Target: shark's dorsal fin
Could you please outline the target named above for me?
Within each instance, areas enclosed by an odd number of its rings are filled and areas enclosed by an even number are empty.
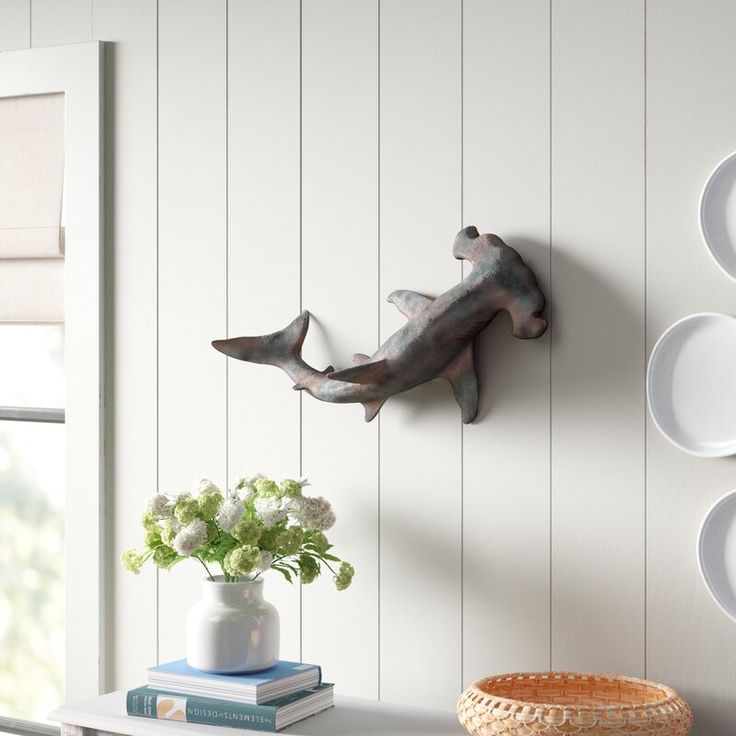
[[[355,353],[352,357],[353,364],[357,366],[366,363],[370,361],[370,357],[368,355],[361,353]]]
[[[396,290],[387,297],[387,301],[396,305],[400,312],[409,319],[410,319],[435,300],[410,290]]]
[[[451,384],[457,402],[461,409],[462,421],[467,424],[473,421],[477,415],[479,398],[477,378],[475,370],[472,343],[464,348],[440,376]]]
[[[369,362],[339,371],[328,374],[327,377],[331,379],[345,382],[363,384],[380,383],[388,374],[390,370],[388,362],[384,359],[374,362]]]
[[[384,403],[385,403],[386,399],[379,399],[374,401],[366,402],[362,402],[365,410],[365,421],[368,422],[372,421],[379,412]]]

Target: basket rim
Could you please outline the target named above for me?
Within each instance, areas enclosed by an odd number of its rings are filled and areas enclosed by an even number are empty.
[[[560,710],[564,712],[594,712],[598,713],[613,712],[625,714],[666,707],[676,703],[681,704],[686,703],[673,688],[658,682],[630,676],[601,673],[566,671],[540,671],[538,672],[518,672],[487,676],[473,682],[461,695],[460,700],[474,692],[489,700],[499,703],[546,710]],[[538,679],[554,680],[564,678],[586,680],[596,680],[612,682],[628,682],[657,688],[663,691],[666,697],[655,702],[635,704],[595,705],[583,705],[552,703],[520,700],[490,693],[482,689],[481,685],[511,679],[521,680]]]

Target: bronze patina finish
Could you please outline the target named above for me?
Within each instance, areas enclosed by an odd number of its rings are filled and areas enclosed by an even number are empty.
[[[472,262],[473,268],[465,279],[435,299],[407,290],[394,291],[388,298],[407,318],[407,323],[390,337],[372,356],[358,353],[353,356],[353,367],[335,372],[331,366],[321,372],[302,361],[301,350],[309,324],[309,313],[305,310],[285,329],[269,335],[216,340],[211,344],[221,352],[236,359],[278,366],[295,382],[294,389],[306,391],[321,401],[364,404],[366,421],[371,421],[388,398],[437,377],[443,378],[451,384],[465,424],[473,421],[478,411],[478,383],[474,365],[473,344],[476,337],[502,309],[511,316],[513,336],[524,339],[537,338],[545,332],[548,323],[540,316],[546,302],[534,275],[514,249],[492,234],[480,235],[473,225],[459,232],[453,245],[453,256]]]

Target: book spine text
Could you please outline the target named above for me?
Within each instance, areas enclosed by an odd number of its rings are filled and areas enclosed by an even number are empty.
[[[197,697],[153,692],[134,691],[128,692],[126,700],[128,715],[160,719],[175,720],[210,725],[268,731],[276,731],[274,707],[250,705]]]

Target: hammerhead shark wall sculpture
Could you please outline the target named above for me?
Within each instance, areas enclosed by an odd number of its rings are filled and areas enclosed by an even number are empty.
[[[309,312],[305,310],[283,330],[269,335],[216,340],[211,345],[221,352],[236,359],[280,367],[295,382],[294,389],[303,390],[323,401],[341,403],[363,403],[366,421],[371,421],[389,397],[438,377],[451,383],[464,423],[472,423],[478,412],[478,385],[474,362],[473,345],[476,337],[502,309],[511,316],[513,336],[524,339],[541,337],[548,323],[540,316],[545,306],[545,300],[534,275],[516,251],[493,234],[480,235],[472,225],[458,232],[453,248],[455,258],[468,260],[474,265],[464,280],[435,299],[407,290],[395,291],[387,297],[409,319],[404,326],[388,338],[372,356],[358,353],[353,356],[353,367],[335,372],[332,366],[321,372],[302,361],[301,350],[309,325]]]

